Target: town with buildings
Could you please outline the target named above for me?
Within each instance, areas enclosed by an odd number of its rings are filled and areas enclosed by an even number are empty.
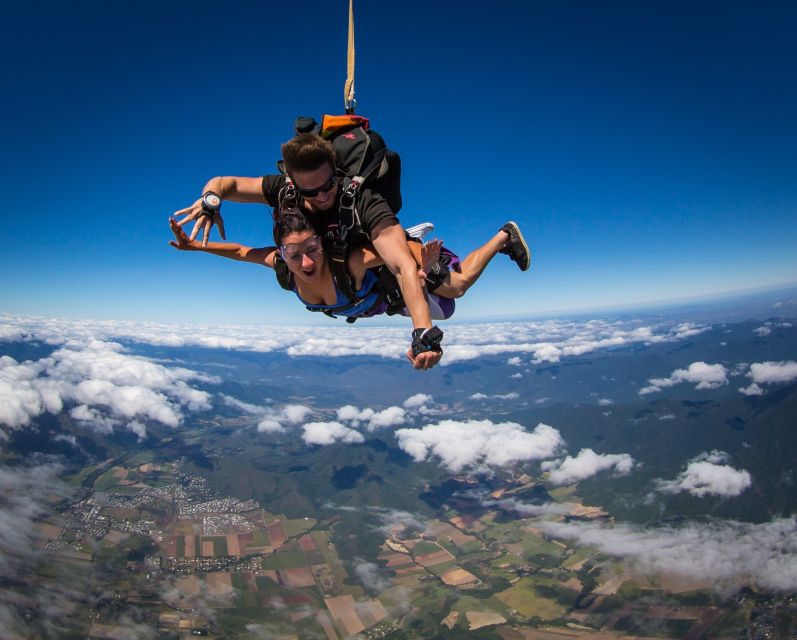
[[[473,477],[453,477],[460,489],[442,497],[438,518],[426,522],[423,530],[400,523],[392,526],[373,565],[381,568],[378,593],[353,579],[351,559],[340,558],[332,538],[339,515],[324,522],[309,517],[291,519],[270,513],[254,501],[215,494],[204,478],[188,471],[185,459],[164,463],[118,464],[99,471],[82,499],[58,506],[58,515],[41,523],[42,549],[56,558],[66,558],[94,572],[102,555],[129,553],[117,573],[106,569],[104,578],[117,588],[116,609],[121,603],[145,609],[162,637],[247,637],[247,630],[263,625],[280,630],[279,638],[325,637],[408,638],[491,629],[503,639],[568,640],[598,634],[602,637],[664,636],[674,638],[731,637],[752,620],[751,637],[769,640],[784,611],[793,611],[795,599],[767,599],[751,592],[729,605],[717,602],[702,584],[691,584],[668,591],[655,576],[634,575],[591,550],[546,535],[538,520],[498,508],[511,498],[539,488],[530,475],[490,480],[477,495]],[[570,489],[550,496],[561,505],[559,519],[608,520],[610,515],[598,507],[582,504]],[[114,627],[101,608],[92,611],[89,638],[116,638]],[[489,500],[473,497],[488,492]],[[134,540],[138,554],[129,551]]]

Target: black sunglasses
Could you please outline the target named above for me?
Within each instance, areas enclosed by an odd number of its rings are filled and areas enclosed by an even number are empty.
[[[321,193],[327,193],[333,188],[336,183],[336,174],[333,172],[328,180],[322,185],[316,188],[308,189],[298,188],[299,195],[305,198],[312,198],[317,196]]]

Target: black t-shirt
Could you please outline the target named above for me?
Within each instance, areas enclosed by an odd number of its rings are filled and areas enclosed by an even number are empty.
[[[359,225],[356,219],[354,227],[348,232],[346,244],[350,247],[360,247],[371,243],[371,234],[376,227],[387,220],[397,225],[398,219],[382,196],[372,190],[364,188],[358,197],[356,210],[359,220]],[[329,229],[339,225],[339,206],[342,189],[339,181],[338,190],[335,206],[326,211],[309,212],[303,205],[303,200],[300,205],[313,226],[317,234],[324,238]],[[285,175],[267,175],[262,177],[262,189],[267,204],[275,208],[279,206],[279,193],[285,185]]]

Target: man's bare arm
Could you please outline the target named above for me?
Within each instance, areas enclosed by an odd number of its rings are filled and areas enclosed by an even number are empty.
[[[207,182],[202,191],[203,195],[209,192],[215,193],[223,200],[248,203],[266,203],[262,188],[262,178],[239,177],[227,176],[225,177],[214,177]],[[180,225],[196,221],[189,238],[193,241],[202,230],[202,243],[206,246],[210,231],[215,223],[218,227],[222,239],[226,239],[222,215],[218,211],[214,216],[203,215],[202,196],[191,205],[174,213],[174,216],[185,216],[179,221]]]
[[[415,329],[427,329],[432,326],[431,315],[428,303],[424,295],[420,280],[417,275],[417,264],[409,248],[403,228],[397,222],[387,221],[375,227],[371,235],[374,248],[397,279],[408,311]],[[416,369],[429,369],[439,362],[441,356],[440,352],[430,351],[413,356],[410,349],[408,356]]]

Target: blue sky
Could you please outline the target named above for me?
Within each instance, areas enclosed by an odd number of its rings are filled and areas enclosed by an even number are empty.
[[[797,45],[793,36],[797,11],[791,3],[581,2],[360,2],[356,3],[358,109],[404,158],[402,222],[433,221],[445,243],[464,255],[510,218],[519,222],[534,252],[532,269],[523,275],[501,255],[459,305],[457,319],[641,303],[797,281]],[[11,8],[5,23],[15,25],[3,42],[2,161],[6,200],[0,257],[0,312],[89,318],[239,323],[322,322],[278,288],[268,270],[169,249],[168,214],[193,202],[206,180],[215,175],[260,175],[271,171],[296,114],[340,113],[345,69],[347,2],[305,2],[142,2],[123,7],[84,2]],[[269,244],[268,212],[254,205],[224,205],[229,239],[256,246]]]

